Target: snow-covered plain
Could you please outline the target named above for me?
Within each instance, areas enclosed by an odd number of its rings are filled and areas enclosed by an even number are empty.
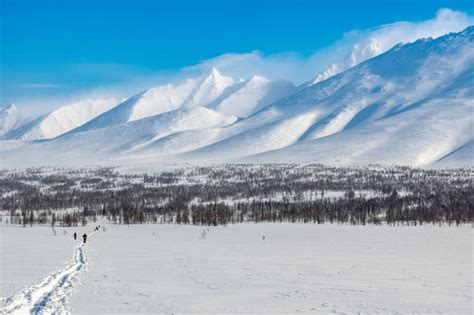
[[[212,227],[171,225],[142,225],[128,226],[110,225],[92,235],[84,248],[85,260],[80,273],[72,279],[67,278],[65,290],[53,290],[56,294],[61,291],[65,299],[56,300],[57,306],[77,314],[157,313],[169,314],[196,313],[274,313],[419,314],[431,313],[456,314],[473,314],[472,256],[473,248],[471,227],[412,226],[408,227],[293,224],[239,224],[235,225]],[[52,272],[66,268],[79,242],[72,241],[72,233],[93,230],[91,225],[84,228],[56,228],[56,237],[49,227],[23,228],[3,225],[0,230],[1,258],[1,297],[9,297],[19,293]]]

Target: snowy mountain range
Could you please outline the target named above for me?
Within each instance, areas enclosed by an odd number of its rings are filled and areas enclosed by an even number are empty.
[[[422,39],[406,44],[400,44],[388,50],[375,39],[362,49],[354,48],[352,57],[346,63],[333,65],[309,83],[298,88],[286,81],[273,82],[257,74],[244,81],[224,76],[216,69],[201,77],[187,79],[177,84],[169,84],[148,89],[118,104],[116,100],[87,101],[62,107],[21,127],[12,109],[0,111],[0,136],[8,140],[0,141],[0,160],[3,167],[22,167],[35,165],[108,163],[117,164],[158,164],[166,162],[279,162],[318,163],[343,165],[380,164],[395,164],[415,166],[473,166],[474,88],[474,26],[459,33],[453,33],[434,39]]]
[[[223,114],[239,116],[246,116],[295,91],[296,87],[288,81],[271,82],[264,77],[254,76],[248,80],[235,82],[233,78],[222,76],[215,67],[208,75],[196,78],[188,79],[176,85],[169,84],[152,88],[131,97],[122,103],[78,128],[75,132],[80,132],[107,127],[129,122],[179,109],[192,108],[200,106],[216,110]]]

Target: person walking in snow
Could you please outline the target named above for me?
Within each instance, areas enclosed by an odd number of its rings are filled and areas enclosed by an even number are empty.
[[[85,232],[82,237],[83,237],[83,243],[85,244],[86,243],[87,235]]]
[[[73,235],[74,239],[75,241],[77,238],[77,234],[75,231]]]

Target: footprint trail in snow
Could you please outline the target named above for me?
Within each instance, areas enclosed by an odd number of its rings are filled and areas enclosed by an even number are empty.
[[[66,268],[52,273],[24,290],[20,293],[5,300],[4,302],[2,314],[65,314],[70,313],[66,306],[66,299],[73,294],[74,285],[77,281],[82,271],[87,266],[87,258],[84,246],[82,244],[75,248],[73,262],[69,264]]]

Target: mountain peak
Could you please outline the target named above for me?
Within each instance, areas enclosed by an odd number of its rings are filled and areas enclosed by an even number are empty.
[[[3,110],[5,111],[12,112],[17,112],[18,110],[15,104],[12,102],[9,106],[4,108]]]
[[[263,76],[259,75],[253,75],[249,80],[249,82],[258,82],[265,83],[270,82],[270,80]]]
[[[203,82],[213,82],[213,84],[221,84],[221,83],[226,85],[231,84],[235,83],[234,82],[233,78],[225,76],[220,73],[217,68],[213,67],[209,73],[203,77],[202,83]]]
[[[194,88],[192,92],[184,103],[185,107],[199,106],[203,106],[212,102],[222,95],[224,91],[235,83],[232,77],[222,76],[217,69],[213,67],[208,75],[203,77],[203,79]]]
[[[118,100],[112,98],[110,99],[95,99],[97,100],[88,99],[64,105],[42,116],[27,124],[14,129],[10,128],[8,134],[5,134],[6,139],[27,140],[27,141],[45,139],[51,139],[82,125],[104,112],[108,110],[117,104]],[[9,113],[11,115],[22,116],[15,109]]]
[[[211,72],[210,70],[210,74],[215,75],[219,75],[219,76],[221,75],[217,68],[216,67],[212,67]]]
[[[214,80],[222,78],[224,78],[224,76],[220,73],[216,67],[212,67],[210,71],[204,77],[205,80],[210,79],[214,79]]]

